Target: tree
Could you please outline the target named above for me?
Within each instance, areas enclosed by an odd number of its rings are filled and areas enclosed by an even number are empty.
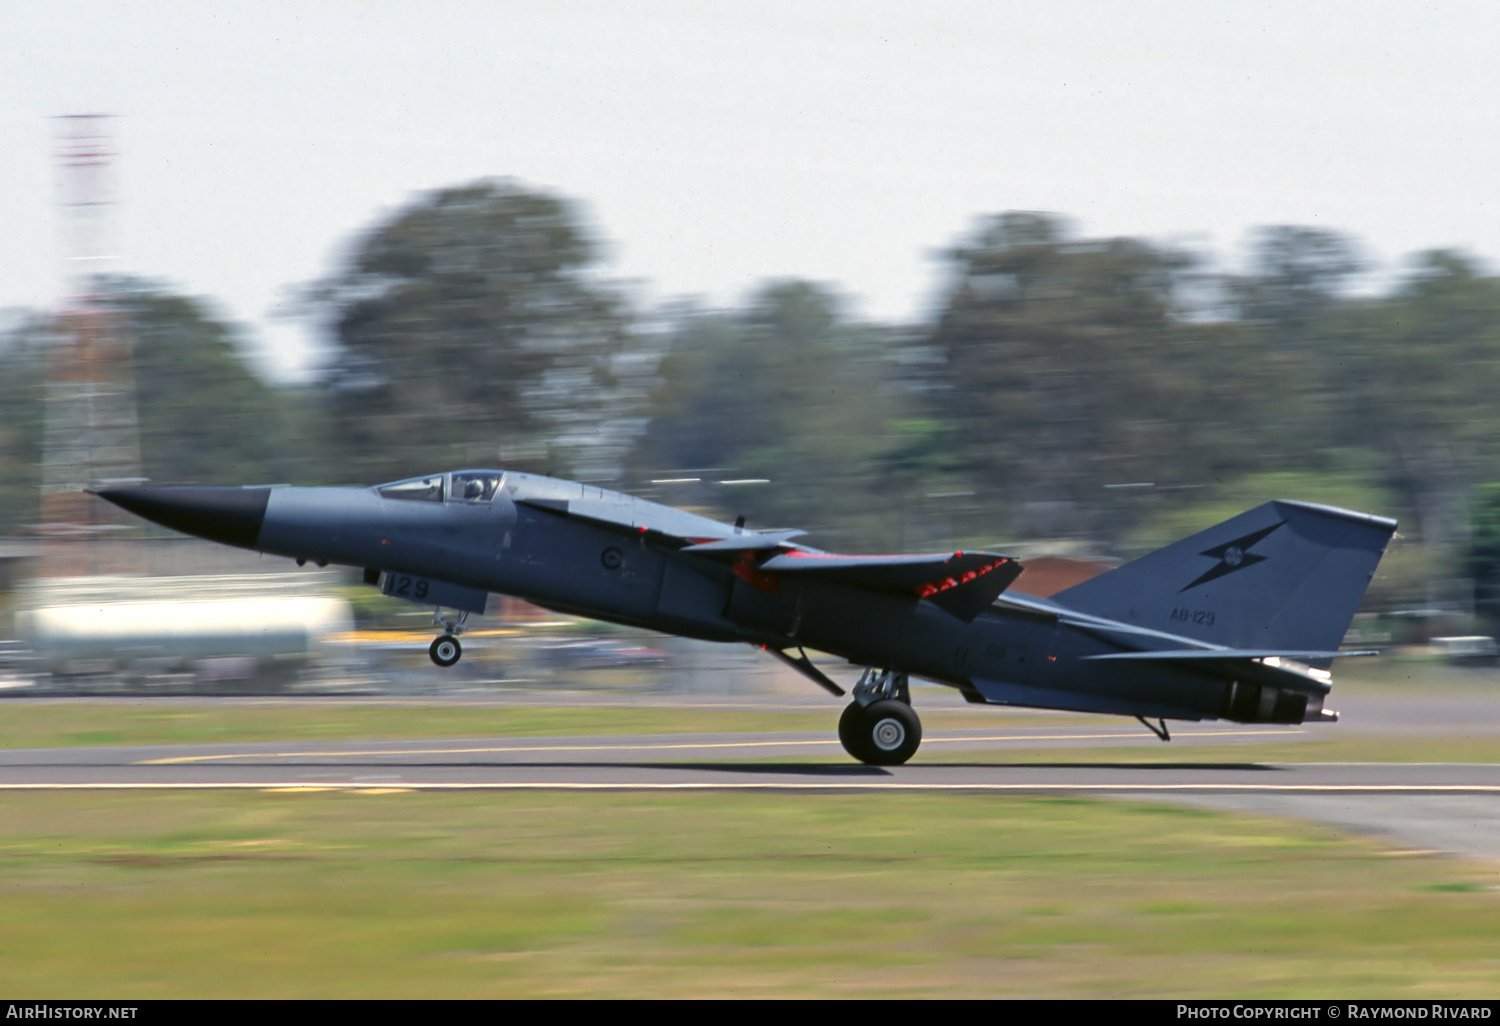
[[[114,312],[116,327],[131,342],[143,475],[152,480],[216,484],[234,484],[317,479],[322,476],[320,454],[308,444],[312,415],[293,390],[273,388],[248,367],[236,328],[214,316],[204,301],[174,294],[163,287],[137,279],[120,278],[107,282],[108,302]]]
[[[597,251],[569,202],[504,181],[487,180],[424,195],[356,241],[346,266],[311,292],[312,308],[328,320],[338,349],[323,378],[337,446],[352,476],[379,480],[454,463],[516,461],[516,453],[547,452],[532,465],[577,473],[579,463],[606,463],[624,447],[619,423],[642,393],[632,361],[620,359],[633,345],[622,301],[590,275]]]
[[[52,329],[49,319],[39,314],[27,312],[18,315],[13,325],[0,335],[0,447],[0,533],[37,522],[43,419],[42,389],[45,371],[45,356]]]
[[[930,344],[944,356],[943,388],[933,392],[933,416],[948,423],[967,474],[998,522],[1029,535],[1111,537],[1143,511],[1123,506],[1125,492],[1107,493],[1106,486],[1150,483],[1158,487],[1197,485],[1257,468],[1262,456],[1254,441],[1281,415],[1278,390],[1267,386],[1277,369],[1262,358],[1254,336],[1235,325],[1186,318],[1178,292],[1195,263],[1188,255],[1132,239],[1075,239],[1062,221],[1048,215],[1011,212],[990,218],[949,254],[954,280]]]
[[[1349,278],[1364,267],[1353,242],[1341,234],[1300,226],[1274,226],[1257,229],[1252,245],[1252,267],[1250,275],[1227,280],[1228,291],[1239,321],[1262,327],[1272,345],[1288,349],[1311,344],[1332,309],[1336,306]]]
[[[762,526],[794,526],[819,531],[820,543],[852,549],[900,545],[899,512],[906,496],[881,490],[881,454],[889,446],[888,427],[911,412],[905,400],[890,386],[888,357],[899,332],[849,319],[835,293],[806,281],[784,280],[766,283],[741,310],[716,313],[686,310],[676,314],[648,426],[631,460],[637,477],[698,476],[706,479],[707,487],[658,493],[665,502],[704,502],[732,514],[744,514]],[[765,479],[768,485],[719,486],[711,482],[725,479]]]
[[[1500,390],[1500,278],[1482,275],[1473,260],[1449,250],[1417,255],[1409,272],[1389,295],[1345,302],[1328,333],[1326,362],[1330,368],[1324,383],[1331,445],[1366,449],[1377,456],[1379,474],[1416,520],[1407,526],[1428,545],[1458,553],[1464,540],[1469,490],[1478,482],[1500,479],[1500,418],[1493,399]]]
[[[312,426],[313,413],[293,390],[278,389],[260,380],[246,363],[236,328],[214,316],[203,301],[178,295],[158,284],[121,276],[98,282],[99,305],[108,312],[110,328],[131,348],[133,393],[140,446],[141,474],[154,481],[230,484],[317,479],[321,475],[315,446],[299,443],[317,433]],[[0,337],[0,358],[6,370],[0,374],[0,530],[36,522],[44,436],[43,413],[48,354],[54,350],[59,329],[55,316],[30,312]]]
[[[1471,536],[1465,560],[1466,575],[1473,582],[1474,613],[1489,623],[1493,631],[1500,634],[1500,484],[1490,483],[1478,488],[1473,502]]]

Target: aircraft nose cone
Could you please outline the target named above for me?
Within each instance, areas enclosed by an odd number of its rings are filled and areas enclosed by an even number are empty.
[[[253,549],[260,533],[269,498],[270,488],[195,487],[185,486],[133,486],[101,489],[94,494],[132,513],[172,529],[218,542]]]

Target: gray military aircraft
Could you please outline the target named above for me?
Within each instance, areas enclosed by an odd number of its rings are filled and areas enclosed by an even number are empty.
[[[846,691],[813,663],[807,649],[834,654],[863,669],[838,727],[849,754],[870,764],[904,764],[920,746],[921,724],[910,703],[909,674],[955,687],[971,702],[1134,716],[1165,741],[1168,719],[1287,724],[1338,719],[1324,705],[1340,643],[1394,530],[1395,520],[1305,502],[1272,501],[1046,599],[1006,590],[1024,571],[1015,557],[989,552],[862,556],[831,554],[796,542],[806,532],[749,530],[601,488],[525,473],[466,469],[365,488],[131,486],[100,489],[98,496],[168,528],[264,553],[364,568],[364,580],[389,595],[436,607],[431,660],[446,668],[461,658],[460,634],[470,613],[483,613],[490,592],[517,596],[553,610],[700,639],[757,645],[838,697]]]

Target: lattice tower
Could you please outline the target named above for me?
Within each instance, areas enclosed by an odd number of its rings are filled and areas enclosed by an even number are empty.
[[[113,200],[110,187],[111,161],[115,155],[108,130],[108,115],[74,115],[57,119],[59,186],[67,265],[66,298],[49,351],[46,383],[41,505],[42,575],[50,577],[135,571],[132,547],[120,543],[135,531],[114,507],[84,493],[85,488],[140,479],[139,439],[130,343],[120,328],[120,318],[110,301],[106,277],[113,260],[107,237]]]

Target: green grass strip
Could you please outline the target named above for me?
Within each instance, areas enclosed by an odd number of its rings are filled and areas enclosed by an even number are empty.
[[[1500,986],[1500,903],[1493,869],[1454,860],[1405,855],[1313,825],[1132,803],[1002,796],[936,795],[261,793],[11,793],[0,796],[1,990],[38,997],[608,997],[841,996],[1320,997],[1487,998]]]

